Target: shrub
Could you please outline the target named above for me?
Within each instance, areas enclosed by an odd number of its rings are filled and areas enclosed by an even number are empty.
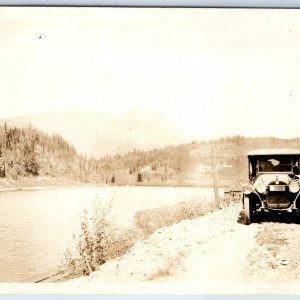
[[[106,261],[105,244],[110,226],[107,217],[111,208],[111,203],[107,207],[95,202],[92,213],[85,209],[81,216],[80,231],[79,236],[73,236],[76,247],[76,253],[72,253],[69,249],[66,251],[64,260],[60,268],[64,273],[68,273],[70,278],[78,277],[83,275],[87,275],[94,271],[102,264]]]
[[[80,232],[78,236],[73,236],[76,247],[76,253],[72,253],[69,248],[64,255],[64,258],[59,269],[65,279],[69,279],[88,275],[92,272],[95,271],[108,260],[124,255],[135,243],[138,239],[142,237],[141,232],[138,228],[126,228],[120,229],[110,221],[111,217],[111,208],[112,202],[110,202],[108,206],[103,206],[103,204],[95,202],[93,208],[92,212],[85,210],[81,217]]]

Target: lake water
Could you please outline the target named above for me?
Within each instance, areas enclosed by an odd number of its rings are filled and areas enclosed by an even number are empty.
[[[72,236],[79,232],[80,215],[85,208],[90,209],[94,202],[100,201],[105,205],[112,200],[112,212],[117,223],[121,226],[126,226],[132,219],[135,212],[151,208],[175,204],[182,201],[188,201],[205,197],[212,198],[213,193],[212,189],[194,188],[150,187],[100,187],[95,188],[77,188],[50,190],[36,190],[0,192],[0,209],[1,213],[0,224],[0,282],[30,282],[33,277],[37,279],[43,274],[53,271],[60,263],[66,249],[74,245]]]

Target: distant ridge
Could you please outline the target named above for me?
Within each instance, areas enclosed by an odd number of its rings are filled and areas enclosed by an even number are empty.
[[[58,113],[51,113],[17,117],[10,120],[21,123],[29,124],[49,133],[55,133],[60,135],[68,142],[73,145],[78,152],[84,154],[91,155],[97,158],[118,153],[122,153],[130,151],[134,149],[147,150],[172,144],[177,144],[189,141],[181,130],[171,125],[162,115],[157,112],[140,109],[135,109],[125,113],[119,117],[109,113],[84,110],[80,111],[76,110]]]

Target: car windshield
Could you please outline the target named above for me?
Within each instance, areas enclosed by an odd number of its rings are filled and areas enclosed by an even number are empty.
[[[271,172],[292,172],[293,170],[293,161],[292,157],[280,156],[282,157],[263,157],[258,159],[257,162],[257,168],[258,172],[266,173]]]

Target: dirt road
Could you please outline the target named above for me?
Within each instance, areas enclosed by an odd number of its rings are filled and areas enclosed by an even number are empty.
[[[163,284],[167,287],[166,291],[171,293],[180,287],[191,287],[182,293],[246,293],[299,294],[300,290],[297,286],[300,282],[300,225],[293,223],[267,222],[256,223],[246,226],[237,222],[240,210],[240,205],[235,205],[194,220],[183,221],[173,226],[159,229],[146,240],[138,242],[126,255],[106,263],[96,272],[92,273],[89,277],[79,278],[69,282],[71,284],[87,283],[128,284],[138,283],[144,286],[156,284]]]

